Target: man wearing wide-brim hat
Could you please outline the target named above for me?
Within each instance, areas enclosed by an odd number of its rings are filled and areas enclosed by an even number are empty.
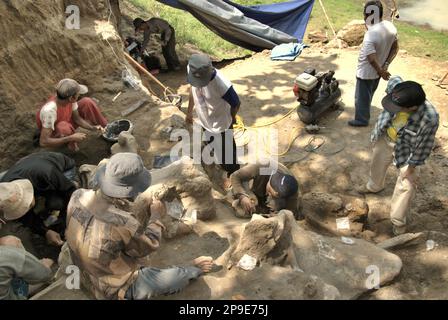
[[[56,87],[56,95],[49,98],[45,105],[42,106],[36,115],[37,124],[39,132],[39,146],[46,148],[51,148],[60,147],[66,145],[73,151],[79,151],[78,144],[87,138],[84,133],[76,132],[77,127],[81,127],[88,130],[103,132],[108,122],[101,112],[95,101],[91,98],[85,97],[79,100],[80,96],[88,93],[88,87],[80,84],[76,81],[68,78],[60,81]]]
[[[9,182],[22,179],[27,179],[32,183],[37,204],[34,209],[29,211],[19,223],[29,229],[32,233],[45,237],[49,244],[59,247],[63,245],[63,239],[65,227],[65,218],[67,205],[71,195],[76,189],[76,164],[74,160],[64,154],[55,152],[41,151],[42,152],[33,153],[19,160],[7,170],[4,176],[0,178],[0,182]]]
[[[166,214],[164,205],[159,201],[151,199],[144,203],[148,213],[148,217],[138,217],[131,213],[134,200],[150,186],[151,179],[148,170],[144,167],[141,157],[134,153],[118,153],[110,158],[108,162],[98,168],[96,176],[99,186],[98,191],[79,189],[74,193],[68,207],[66,237],[73,261],[83,272],[83,284],[99,299],[148,299],[154,296],[177,292],[204,272],[210,271],[213,262],[211,257],[200,257],[194,261],[194,266],[161,269],[141,266],[139,260],[159,248],[163,226],[161,219]]]
[[[8,300],[27,299],[29,291],[28,285],[42,282],[49,281],[51,277],[51,268],[53,261],[49,259],[45,259],[39,260],[34,256],[26,251],[19,238],[9,235],[0,238],[0,300]],[[34,205],[34,197],[33,186],[29,180],[24,179],[11,182],[0,183],[0,227],[10,221],[18,219],[25,215]]]
[[[6,224],[6,222],[18,219],[25,215],[34,205],[35,203],[33,186],[29,180],[25,179],[21,179],[11,182],[6,182],[0,183],[0,223]]]
[[[406,232],[406,218],[417,189],[417,179],[420,168],[429,156],[433,148],[436,134],[439,124],[439,116],[434,106],[426,99],[426,95],[421,85],[413,81],[404,81],[398,76],[394,76],[389,80],[386,92],[387,96],[381,101],[385,110],[379,116],[371,136],[374,147],[369,181],[363,190],[364,193],[378,193],[384,189],[386,173],[389,166],[392,162],[399,170],[399,174],[391,201],[391,221],[393,225],[393,233],[397,235]]]

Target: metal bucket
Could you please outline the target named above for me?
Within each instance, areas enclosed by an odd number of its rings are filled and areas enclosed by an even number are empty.
[[[118,141],[118,137],[120,133],[126,131],[132,134],[134,126],[133,125],[131,121],[126,119],[122,119],[111,122],[107,125],[105,129],[105,133],[102,135],[104,139],[110,142],[114,142],[114,143]]]

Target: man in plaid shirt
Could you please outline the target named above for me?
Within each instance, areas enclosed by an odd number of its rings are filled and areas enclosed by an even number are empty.
[[[382,104],[385,110],[379,115],[370,139],[374,144],[370,175],[365,192],[377,193],[383,191],[387,169],[393,160],[395,165],[400,171],[391,201],[391,221],[393,225],[393,231],[395,235],[404,233],[406,229],[406,215],[409,210],[411,202],[415,195],[416,189],[416,180],[418,176],[419,167],[424,164],[433,149],[435,138],[439,123],[439,116],[433,105],[428,101],[421,85],[412,81],[404,81],[400,76],[395,76],[390,79],[386,90],[387,96],[383,99]]]
[[[81,283],[98,299],[117,299],[140,300],[149,299],[156,296],[170,294],[180,291],[192,280],[211,270],[214,260],[210,257],[201,257],[194,259],[191,265],[183,266],[175,266],[163,269],[145,266],[143,259],[159,248],[164,227],[161,221],[166,209],[163,203],[155,199],[145,197],[139,198],[139,194],[144,192],[150,185],[150,175],[144,166],[141,157],[133,153],[118,153],[110,158],[106,165],[99,166],[96,175],[99,186],[98,190],[77,189],[73,194],[67,209],[67,223],[66,236],[71,258],[81,271]],[[134,205],[144,210],[133,210]]]

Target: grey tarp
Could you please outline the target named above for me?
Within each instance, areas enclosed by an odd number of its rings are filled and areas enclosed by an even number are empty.
[[[236,8],[220,0],[178,0],[183,6],[187,10],[210,29],[217,34],[230,42],[250,50],[257,51],[274,48],[276,45],[284,43],[299,42],[296,38],[285,33],[272,28],[253,19],[244,16],[242,12]]]

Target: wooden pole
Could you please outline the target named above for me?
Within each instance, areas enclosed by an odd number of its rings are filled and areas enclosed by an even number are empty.
[[[327,14],[326,10],[322,2],[322,0],[319,0],[319,2],[323,10],[325,16],[327,20],[334,35],[334,37],[336,37],[336,33],[334,28],[330,20],[328,15]]]
[[[167,92],[174,95],[174,92],[173,92],[167,87],[162,83],[147,70],[143,67],[128,54],[129,53],[124,52],[125,56],[132,65],[134,66],[143,73],[149,77],[154,81],[160,86],[164,89],[164,93],[166,96],[166,92]]]
[[[444,82],[445,80],[448,76],[448,71],[438,82],[439,85],[444,85]]]

